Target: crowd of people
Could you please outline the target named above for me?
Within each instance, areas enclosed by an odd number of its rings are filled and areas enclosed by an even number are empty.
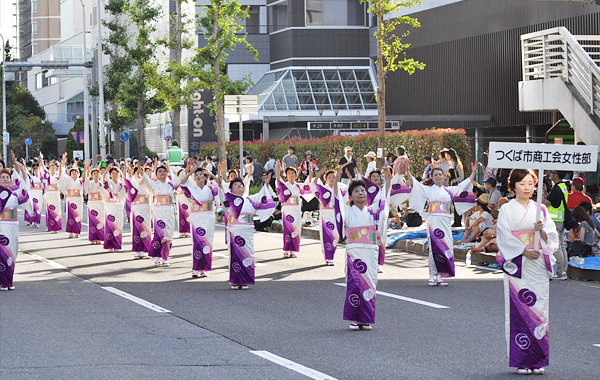
[[[111,157],[97,157],[96,164],[67,159],[67,152],[58,160],[47,160],[42,154],[29,162],[11,157],[13,171],[0,161],[0,290],[11,290],[18,243],[17,209],[24,209],[25,223],[34,228],[40,228],[44,214],[47,232],[57,233],[63,230],[63,212],[67,218],[64,226],[69,238],[80,238],[86,203],[89,244],[102,244],[105,250],[120,251],[123,247],[123,226],[130,223],[133,260],[151,258],[153,265],[167,268],[174,235],[192,240],[191,276],[195,278],[205,278],[211,270],[216,216],[222,213],[230,259],[229,284],[232,289],[246,289],[255,283],[254,233],[265,229],[276,220],[281,219],[283,258],[299,257],[302,227],[312,224],[317,211],[324,265],[333,266],[338,244],[345,242],[347,288],[343,315],[353,330],[370,330],[375,320],[377,274],[383,271],[388,230],[400,228],[416,212],[425,219],[429,245],[429,287],[447,287],[447,279],[456,276],[453,244],[472,242],[471,251],[497,251],[497,264],[505,273],[507,336],[508,342],[515,342],[515,336],[536,337],[538,348],[534,357],[519,351],[520,343],[509,343],[510,366],[519,367],[519,373],[540,373],[547,364],[548,314],[548,278],[565,279],[569,253],[585,256],[596,254],[600,223],[593,213],[593,199],[585,193],[585,184],[593,191],[594,173],[571,173],[552,171],[544,179],[543,218],[535,221],[535,194],[536,173],[525,170],[497,170],[472,162],[469,176],[455,148],[441,149],[438,160],[426,155],[424,173],[411,173],[412,163],[404,147],[398,147],[386,157],[383,167],[377,168],[377,155],[371,151],[355,158],[352,147],[347,146],[335,167],[320,166],[310,150],[300,159],[291,145],[280,161],[272,153],[263,166],[245,151],[237,170],[229,160],[220,162],[214,157],[184,159],[182,150],[175,141],[165,159],[143,157],[115,160]],[[526,313],[514,313],[514,300],[522,300],[524,291],[539,301]],[[465,227],[463,237],[455,241],[453,227]],[[532,237],[536,230],[541,234],[541,246],[534,247]],[[481,169],[483,186],[474,180]],[[528,318],[537,321],[533,333]],[[565,247],[565,227],[568,232]]]

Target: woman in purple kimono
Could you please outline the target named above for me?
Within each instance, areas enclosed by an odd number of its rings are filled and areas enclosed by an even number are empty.
[[[426,186],[415,180],[409,170],[407,174],[409,180],[413,185],[410,200],[410,207],[423,214],[427,211],[426,221],[428,226],[429,250],[429,286],[449,286],[443,277],[455,277],[455,272],[452,230],[452,223],[454,219],[454,207],[460,216],[475,205],[475,198],[472,192],[472,182],[479,165],[476,161],[472,166],[472,172],[470,177],[464,180],[457,185],[448,187],[444,186],[444,172],[439,168],[432,169],[432,178],[435,183],[431,186]],[[423,209],[427,202],[427,210]]]
[[[505,273],[504,278],[506,339],[510,367],[517,367],[518,374],[544,374],[544,369],[549,363],[549,278],[552,274],[553,255],[549,254],[557,249],[559,240],[554,223],[544,204],[538,221],[536,217],[537,203],[530,199],[534,192],[537,179],[532,171],[524,169],[513,169],[509,176],[508,185],[517,197],[501,207],[496,225],[498,250],[497,261]],[[537,232],[540,236],[538,248],[534,246],[534,237]]]
[[[244,196],[245,187],[242,179],[236,178],[229,182],[229,190],[224,188],[221,175],[227,163],[221,163],[219,167],[219,178],[217,182],[220,186],[219,196],[227,212],[228,220],[226,231],[228,238],[228,242],[230,258],[230,273],[229,282],[232,289],[248,289],[248,285],[255,285],[254,233],[253,215],[257,215],[262,223],[272,215],[276,206],[271,196],[270,181],[271,175],[263,176],[263,186],[259,193],[249,196]]]
[[[283,240],[283,257],[296,258],[299,251],[301,231],[302,226],[300,201],[301,189],[299,185],[296,181],[297,177],[297,170],[293,167],[287,167],[285,170],[287,181],[283,182],[281,179],[281,162],[277,161],[277,194],[282,206]]]
[[[60,175],[58,185],[59,190],[65,195],[66,199],[67,219],[66,230],[69,234],[69,238],[78,238],[81,232],[83,217],[83,181],[80,177],[80,173],[76,160],[72,167],[68,169],[68,175],[65,169],[67,158],[67,152],[64,152],[60,166]]]
[[[25,183],[17,173],[15,176],[19,181],[19,185],[15,188],[16,182],[12,183],[11,170],[3,167],[0,171],[0,291],[14,290],[13,279],[16,258],[18,253],[19,222],[17,218],[17,209],[20,208],[32,213],[32,209],[28,191]]]
[[[44,189],[44,199],[46,215],[46,223],[47,231],[53,233],[57,233],[62,230],[62,222],[61,199],[60,192],[58,189],[59,176],[56,164],[50,159],[47,170],[45,166],[43,156],[40,152],[40,163],[41,177]]]
[[[348,196],[350,204],[343,203],[343,199],[338,200],[343,204],[345,233],[347,239],[346,246],[346,292],[343,319],[351,321],[350,330],[371,330],[375,319],[375,311],[377,276],[379,251],[378,224],[380,219],[387,217],[385,204],[389,201],[390,172],[386,170],[387,178],[387,187],[382,191],[385,195],[371,205],[367,207],[367,186],[363,180],[353,180],[348,187]],[[341,167],[336,177],[334,185],[334,193],[338,194],[338,183],[345,166],[350,165],[350,161]]]
[[[152,247],[152,216],[150,204],[150,192],[145,189],[140,183],[144,170],[140,165],[132,169],[126,161],[126,166],[124,183],[127,193],[127,198],[131,205],[131,222],[132,250],[134,253],[134,259],[148,258],[147,254],[151,253]]]
[[[334,266],[334,255],[343,232],[343,224],[341,212],[340,200],[343,196],[334,194],[334,184],[336,173],[334,170],[328,170],[324,167],[316,174],[313,185],[313,191],[320,203],[320,232],[322,251],[323,251],[326,265],[330,266]],[[325,184],[319,178],[324,174]]]

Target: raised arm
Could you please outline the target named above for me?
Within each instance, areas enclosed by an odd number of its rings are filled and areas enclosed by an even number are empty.
[[[351,165],[351,161],[349,161],[344,164],[340,165],[339,164],[339,169],[337,173],[334,181],[334,185],[333,190],[334,188],[334,194],[338,194],[338,185],[341,178],[341,176],[343,172],[350,163]]]
[[[282,165],[280,160],[277,161],[276,172],[276,179],[280,181],[281,181],[281,165]]]
[[[324,167],[318,171],[315,175],[314,179],[311,181],[315,184],[319,183],[318,182],[318,179],[327,171],[327,167]]]

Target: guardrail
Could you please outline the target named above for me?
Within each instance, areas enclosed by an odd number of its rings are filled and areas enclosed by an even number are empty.
[[[600,117],[600,36],[574,36],[564,27],[559,27],[523,35],[521,36],[523,81],[556,78],[562,78],[573,85],[587,104],[589,113]]]

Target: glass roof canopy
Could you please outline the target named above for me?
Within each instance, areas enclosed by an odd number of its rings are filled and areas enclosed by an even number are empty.
[[[375,93],[375,79],[369,67],[327,67],[317,68],[309,67],[293,68],[270,72],[264,75],[248,93],[250,95],[258,95],[259,111],[289,111],[298,110],[302,111],[339,110],[373,110],[377,109]]]

